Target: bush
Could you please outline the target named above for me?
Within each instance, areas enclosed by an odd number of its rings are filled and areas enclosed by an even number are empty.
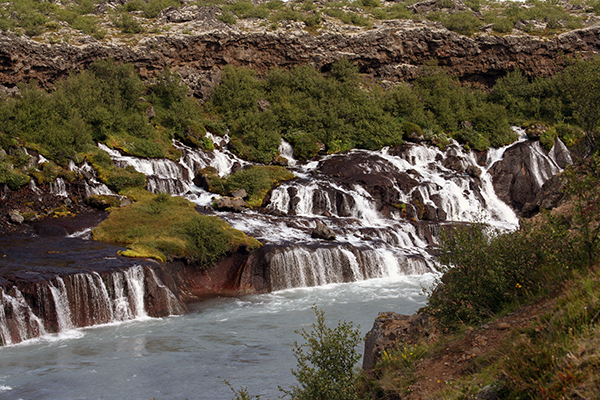
[[[431,12],[428,16],[429,19],[438,20],[448,29],[464,35],[469,36],[478,31],[483,24],[477,17],[473,16],[471,12],[466,11],[452,14],[440,13],[435,14]]]
[[[299,135],[293,137],[292,143],[294,151],[294,157],[300,160],[303,160],[311,158],[317,155],[319,151],[319,146],[316,139],[313,135],[304,133],[300,133]]]
[[[239,171],[223,179],[218,177],[215,171],[208,169],[201,170],[208,181],[210,191],[226,195],[231,192],[241,188],[245,189],[248,195],[247,203],[252,206],[261,206],[264,198],[274,185],[281,181],[293,179],[294,175],[283,167],[275,166],[253,166],[247,169]]]
[[[19,171],[14,170],[10,164],[0,161],[0,184],[7,184],[11,190],[17,190],[26,184],[29,183],[30,177],[24,174]]]
[[[353,370],[360,357],[355,347],[361,342],[360,332],[347,322],[339,322],[336,328],[328,328],[325,323],[325,313],[313,307],[318,321],[312,324],[312,331],[304,329],[297,331],[306,342],[302,344],[295,343],[294,353],[297,363],[297,368],[291,371],[298,382],[298,386],[293,386],[288,390],[282,390],[286,395],[296,400],[353,400],[359,398],[355,383],[356,375]]]
[[[490,318],[511,303],[524,299],[539,287],[541,278],[530,238],[522,232],[501,235],[497,233],[487,234],[484,225],[477,224],[455,228],[445,236],[442,243],[440,260],[443,266],[444,275],[438,285],[430,294],[427,308],[428,312],[439,320],[445,329],[454,330],[461,324],[477,324]]]

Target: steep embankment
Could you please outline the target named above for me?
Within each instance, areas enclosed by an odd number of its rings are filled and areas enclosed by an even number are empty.
[[[463,79],[489,83],[509,70],[520,69],[530,76],[546,76],[555,73],[564,61],[564,56],[597,54],[600,50],[600,25],[596,25],[548,37],[525,34],[498,35],[485,33],[470,37],[457,34],[431,21],[417,22],[406,20],[382,21],[369,30],[359,29],[319,30],[316,34],[291,26],[273,31],[252,21],[244,21],[244,26],[228,25],[216,20],[213,12],[206,13],[203,7],[188,7],[189,10],[166,10],[157,23],[177,27],[171,30],[175,33],[136,35],[126,40],[117,39],[98,41],[89,36],[77,42],[64,42],[55,44],[41,43],[23,36],[1,33],[0,38],[0,84],[9,86],[35,79],[43,86],[50,87],[55,80],[89,65],[96,59],[112,58],[121,62],[133,63],[143,76],[154,76],[166,66],[179,73],[198,97],[205,99],[219,79],[221,67],[228,64],[247,67],[264,72],[274,67],[286,67],[302,64],[309,64],[324,70],[337,59],[346,58],[357,64],[361,71],[379,81],[395,81],[414,78],[422,65],[434,61]],[[185,34],[180,33],[182,26],[186,28]]]

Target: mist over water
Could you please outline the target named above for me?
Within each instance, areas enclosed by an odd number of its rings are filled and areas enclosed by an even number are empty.
[[[233,394],[223,381],[228,380],[236,389],[246,385],[252,394],[274,399],[281,395],[277,386],[288,387],[296,382],[290,371],[296,365],[292,350],[294,341],[302,341],[295,330],[309,327],[317,320],[310,307],[315,305],[324,310],[329,324],[333,325],[339,320],[346,320],[360,326],[361,335],[367,333],[379,311],[389,311],[410,314],[425,304],[421,286],[431,286],[434,274],[425,274],[278,291],[270,294],[246,296],[239,298],[215,298],[191,304],[189,313],[183,316],[162,318],[142,318],[131,321],[63,332],[60,336],[50,335],[16,345],[0,348],[0,399],[187,399],[203,399],[210,400],[231,399]]]

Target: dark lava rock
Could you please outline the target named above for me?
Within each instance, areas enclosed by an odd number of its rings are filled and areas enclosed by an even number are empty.
[[[320,222],[317,222],[317,225],[312,232],[310,237],[314,238],[328,240],[335,240],[336,238],[335,232],[330,228],[324,224]]]
[[[538,142],[523,142],[515,145],[506,150],[503,159],[495,163],[489,170],[493,178],[492,180],[495,191],[500,199],[511,206],[515,210],[520,214],[526,204],[534,201],[544,182],[557,173],[558,169],[556,165],[547,158],[543,158],[539,155],[542,150]]]

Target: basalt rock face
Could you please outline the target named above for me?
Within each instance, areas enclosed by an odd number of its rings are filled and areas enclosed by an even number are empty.
[[[506,151],[503,158],[491,167],[490,172],[493,177],[493,185],[498,197],[519,213],[531,214],[530,206],[524,207],[535,201],[544,183],[561,170],[558,165],[552,158],[544,157],[545,152],[536,140],[516,144]]]
[[[161,267],[164,272],[178,289],[179,293],[185,301],[206,297],[222,295],[226,296],[247,294],[266,293],[271,291],[269,269],[264,257],[265,253],[264,249],[260,249],[249,254],[244,251],[239,251],[222,258],[212,268],[203,268],[202,266],[184,263],[180,261],[172,261]]]
[[[179,34],[138,36],[136,45],[100,42],[90,38],[79,44],[47,44],[8,34],[0,34],[0,84],[11,87],[17,83],[35,79],[43,86],[51,87],[56,79],[88,66],[95,60],[109,58],[134,64],[142,76],[153,77],[166,66],[179,73],[199,98],[205,99],[220,79],[220,71],[224,65],[230,64],[249,67],[264,72],[274,67],[286,67],[302,64],[310,64],[325,71],[337,59],[346,58],[358,64],[362,73],[368,74],[379,80],[397,81],[417,77],[423,63],[434,60],[463,79],[489,83],[506,71],[519,68],[527,74],[535,76],[553,74],[560,66],[561,55],[583,54],[590,55],[600,52],[600,26],[596,25],[548,38],[542,38],[525,34],[500,36],[484,34],[468,37],[449,31],[432,22],[386,21],[376,24],[374,29],[349,31],[322,30],[316,35],[295,27],[271,31],[257,25],[240,28],[217,22],[212,14],[206,16],[198,12],[194,17],[191,34]]]
[[[414,314],[410,316],[391,312],[381,312],[375,320],[373,327],[366,335],[363,361],[363,370],[367,371],[373,369],[380,358],[383,351],[389,351],[400,348],[404,345],[416,344],[420,339],[428,336],[430,328],[430,319],[428,315],[423,313]]]

